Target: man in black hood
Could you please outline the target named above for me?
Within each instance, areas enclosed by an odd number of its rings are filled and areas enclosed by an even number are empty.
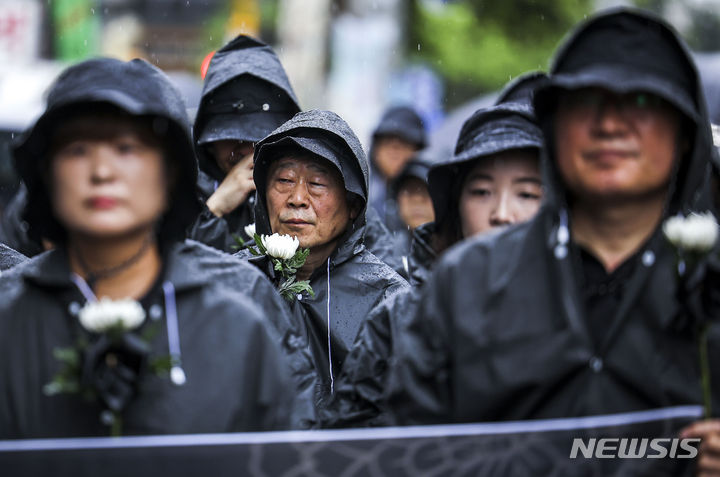
[[[430,192],[437,219],[414,229],[410,257],[404,257],[402,273],[409,277],[413,288],[393,295],[374,309],[362,325],[339,377],[335,399],[319,416],[324,427],[343,427],[361,425],[387,425],[392,423],[392,416],[387,413],[383,402],[388,366],[402,330],[401,324],[415,313],[423,292],[421,287],[439,254],[462,239],[468,239],[470,234],[484,233],[526,219],[538,209],[540,200],[534,196],[540,188],[538,166],[543,143],[542,133],[537,125],[530,102],[535,87],[547,78],[543,73],[530,73],[509,84],[498,99],[498,105],[477,111],[463,125],[453,157],[430,168]]]
[[[559,51],[552,68],[549,82],[534,95],[535,109],[547,143],[546,202],[534,219],[496,235],[469,240],[447,252],[427,283],[419,311],[407,324],[392,377],[391,406],[400,423],[461,422],[582,416],[702,403],[701,379],[697,364],[696,325],[676,297],[679,284],[674,251],[662,235],[662,220],[679,212],[703,210],[707,191],[706,175],[712,145],[700,80],[684,42],[661,20],[636,10],[615,10],[596,16],[580,26]]]
[[[365,248],[364,243],[368,182],[368,164],[360,143],[348,125],[334,113],[314,110],[299,114],[258,143],[255,154],[254,179],[257,187],[256,228],[258,234],[280,233],[298,236],[300,247],[311,249],[306,263],[298,272],[298,279],[308,279],[315,295],[299,294],[290,304],[292,313],[303,320],[306,326],[309,344],[322,385],[319,390],[319,400],[334,392],[334,376],[339,370],[362,321],[372,307],[394,292],[409,286],[402,278]],[[274,280],[275,274],[266,257],[260,257],[252,260]]]
[[[191,231],[191,238],[231,253],[237,245],[236,237],[248,240],[243,228],[254,222],[253,213],[255,187],[252,178],[254,144],[300,111],[297,99],[284,70],[273,50],[262,42],[241,34],[217,51],[209,65],[195,122],[193,134],[200,167],[198,186],[201,197],[206,206]]]

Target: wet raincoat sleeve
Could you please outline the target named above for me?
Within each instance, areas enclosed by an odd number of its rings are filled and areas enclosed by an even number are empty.
[[[451,296],[450,290],[456,285],[451,274],[446,273],[446,268],[438,267],[427,282],[417,292],[417,303],[402,322],[394,344],[394,357],[388,380],[388,410],[394,423],[400,425],[426,424],[450,422],[452,411],[452,402],[450,377],[450,351],[453,345],[450,332],[453,313],[446,297]]]

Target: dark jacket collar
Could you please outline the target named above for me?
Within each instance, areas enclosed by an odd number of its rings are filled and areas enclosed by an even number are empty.
[[[66,288],[75,286],[70,278],[71,274],[67,252],[64,248],[58,248],[41,254],[24,264],[21,274],[27,281],[46,288]],[[200,287],[207,281],[205,275],[196,265],[194,261],[183,256],[183,243],[176,243],[169,247],[168,251],[164,256],[164,275],[163,280],[172,282],[176,291],[180,291]]]

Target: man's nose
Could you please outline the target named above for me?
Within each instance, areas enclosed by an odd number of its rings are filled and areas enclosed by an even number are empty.
[[[292,207],[302,208],[303,207],[307,207],[309,203],[308,196],[308,191],[306,182],[304,180],[300,180],[294,184],[288,199],[288,205]]]
[[[624,134],[628,129],[628,118],[626,112],[619,100],[611,98],[604,98],[597,106],[594,114],[593,129],[596,134],[603,135],[611,135]]]

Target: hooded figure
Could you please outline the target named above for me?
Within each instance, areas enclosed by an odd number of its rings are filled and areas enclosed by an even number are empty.
[[[8,269],[28,259],[23,255],[9,247],[4,244],[0,243],[0,271]]]
[[[396,106],[388,109],[383,115],[372,136],[372,143],[370,149],[370,161],[371,167],[369,192],[370,204],[392,233],[405,228],[397,214],[396,205],[389,190],[393,181],[412,157],[427,144],[426,134],[422,120],[412,108],[405,106]]]
[[[252,180],[252,153],[253,145],[300,111],[300,106],[281,63],[272,49],[260,41],[241,34],[215,53],[209,65],[193,130],[194,141],[200,169],[198,187],[201,199],[206,205],[190,233],[190,237],[224,251],[233,252],[239,246],[236,237],[247,240],[244,227],[254,222],[253,213],[255,197]],[[226,154],[215,146],[222,143],[239,145]],[[224,160],[223,156],[234,156]]]
[[[513,151],[531,150],[539,156],[543,146],[542,133],[536,121],[531,102],[534,90],[547,79],[543,73],[534,72],[517,78],[505,88],[495,106],[477,111],[464,123],[458,138],[453,158],[432,166],[428,175],[429,189],[435,213],[435,220],[419,227],[413,233],[410,255],[405,261],[409,267],[410,283],[419,284],[424,282],[438,255],[451,246],[467,237],[463,232],[460,204],[464,186],[473,167],[489,157]],[[494,226],[506,226],[505,221]]]
[[[534,219],[496,234],[463,242],[446,253],[429,279],[418,311],[404,327],[391,378],[390,405],[399,423],[470,422],[582,416],[702,403],[701,382],[697,364],[696,326],[687,320],[675,296],[678,284],[674,251],[662,237],[661,220],[680,211],[702,210],[711,144],[702,88],[687,48],[674,31],[662,21],[642,12],[621,9],[598,15],[585,22],[570,36],[555,58],[548,85],[536,92],[534,102],[549,152],[543,164],[549,197]],[[583,188],[569,189],[567,175],[560,176],[558,154],[569,149],[568,128],[554,130],[561,117],[557,102],[562,97],[561,107],[597,108],[589,130],[601,140],[623,138],[633,145],[635,130],[618,130],[631,120],[654,121],[655,115],[674,115],[682,126],[675,131],[685,136],[677,144],[688,146],[653,152],[673,156],[675,168],[669,172],[670,182],[657,189],[663,216],[650,221],[649,235],[622,264],[608,272],[583,247],[583,237],[575,235],[581,221],[572,222]],[[646,225],[647,217],[631,217],[632,225]],[[608,103],[592,101],[599,89]],[[607,184],[602,182],[589,182],[587,189]],[[577,122],[569,127],[586,127],[589,123]],[[617,161],[614,166],[626,167],[630,164]],[[597,199],[595,205],[605,204],[608,199]],[[613,160],[612,152],[605,152],[607,160]]]
[[[409,278],[409,268],[407,258],[410,248],[413,232],[420,226],[433,221],[434,211],[428,187],[428,175],[431,165],[428,161],[418,158],[413,158],[406,165],[398,176],[392,182],[389,189],[390,194],[397,207],[398,216],[405,227],[394,232],[393,240],[393,249],[395,256],[401,256],[399,267],[394,269],[405,278]],[[392,266],[396,264],[385,261]]]
[[[151,434],[244,431],[288,428],[296,411],[290,376],[296,365],[287,363],[278,343],[284,330],[267,324],[289,323],[270,283],[251,266],[195,242],[183,242],[187,229],[200,209],[194,191],[197,174],[185,104],[164,73],[143,60],[126,62],[101,58],[75,64],[58,77],[48,94],[46,111],[13,148],[17,168],[28,189],[27,221],[40,235],[53,241],[57,247],[15,267],[0,277],[0,353],[1,373],[0,438],[33,438],[107,435],[122,422],[122,434]],[[98,304],[96,296],[135,296],[144,317],[136,331],[125,332],[118,340],[88,324],[90,309]],[[99,268],[92,251],[118,255],[117,242],[126,243],[141,229],[142,245],[121,263]],[[73,393],[56,395],[60,375],[93,395]],[[60,348],[74,349],[78,367],[56,357]],[[169,359],[170,375],[150,371],[156,359]],[[159,211],[160,217],[143,218],[149,208]],[[76,245],[84,235],[90,237],[83,248]],[[139,195],[151,199],[137,203]]]
[[[300,156],[306,157],[327,169],[340,180],[348,203],[353,210],[345,228],[335,240],[335,245],[325,260],[310,273],[309,280],[315,296],[303,293],[290,303],[292,313],[303,320],[307,329],[307,336],[322,386],[318,393],[320,399],[333,392],[335,373],[339,372],[348,349],[352,343],[363,319],[372,308],[390,294],[408,286],[401,277],[364,247],[365,215],[367,205],[368,165],[359,141],[346,123],[334,113],[314,110],[298,114],[259,143],[255,155],[254,175],[258,198],[255,211],[257,234],[272,234],[271,222],[276,219],[269,216],[268,199],[271,178],[269,174],[275,163],[287,157]],[[251,259],[274,280],[274,270],[265,256]],[[308,207],[299,198],[292,207],[299,211]],[[277,179],[286,182],[292,180],[281,177]],[[315,223],[314,229],[322,224]]]
[[[415,287],[395,294],[374,309],[363,324],[337,381],[337,392],[333,401],[319,416],[322,427],[343,427],[363,425],[393,425],[393,416],[387,412],[387,407],[384,401],[391,358],[403,332],[402,326],[416,311],[422,292],[420,285],[424,283],[437,256],[446,248],[463,239],[460,197],[470,172],[479,164],[498,154],[532,150],[537,163],[543,146],[542,134],[536,122],[529,100],[536,85],[546,77],[542,74],[534,73],[522,77],[508,86],[500,99],[505,103],[477,112],[464,123],[458,139],[454,158],[446,162],[434,165],[429,172],[429,187],[436,220],[420,226],[414,230],[410,257],[404,257],[404,273]],[[483,184],[481,198],[485,201],[491,186]],[[497,167],[507,167],[498,163]]]

